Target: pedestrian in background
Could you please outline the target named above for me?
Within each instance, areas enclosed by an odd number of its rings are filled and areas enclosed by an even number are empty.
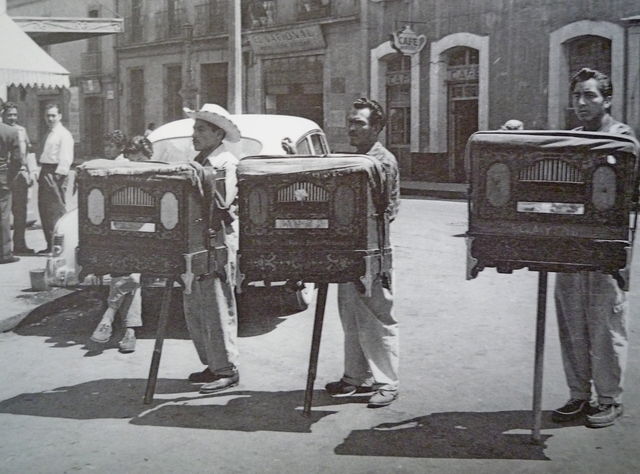
[[[11,102],[6,102],[3,107],[3,122],[18,131],[20,154],[21,158],[20,163],[20,168],[15,172],[16,176],[13,182],[12,191],[13,235],[13,252],[17,254],[30,255],[34,254],[33,249],[27,247],[25,239],[25,235],[27,216],[27,210],[29,189],[34,182],[34,177],[36,170],[30,169],[27,155],[30,150],[31,144],[26,129],[17,123],[18,117],[18,109],[17,105]]]
[[[366,296],[360,282],[343,283],[338,285],[338,309],[344,333],[344,374],[340,380],[326,385],[326,390],[332,397],[369,396],[368,407],[375,408],[389,405],[398,397],[399,337],[398,323],[394,315],[393,306],[392,277],[391,272],[387,275],[378,275],[374,281],[371,296]],[[400,200],[398,166],[395,156],[378,141],[378,136],[387,121],[381,104],[373,100],[362,98],[354,102],[348,121],[350,144],[356,147],[357,153],[368,155],[381,164],[385,174],[384,179],[383,199],[386,203],[386,213],[390,223],[396,218]]]
[[[40,160],[41,168],[38,183],[38,206],[42,228],[45,236],[47,248],[39,251],[38,255],[47,255],[51,253],[54,227],[58,220],[66,212],[65,200],[67,177],[74,159],[74,141],[72,135],[61,123],[62,115],[58,105],[52,103],[45,106],[45,120],[49,128],[49,132],[45,140]]]
[[[150,134],[155,130],[155,123],[153,122],[149,122],[145,131],[144,132],[144,137],[146,137]]]
[[[103,151],[106,159],[120,160],[124,159],[123,152],[127,143],[127,138],[121,130],[114,130],[106,134],[105,134],[103,142]]]
[[[111,278],[109,295],[107,299],[107,308],[90,338],[94,343],[104,344],[110,340],[113,333],[113,324],[116,316],[119,312],[124,319],[125,331],[123,337],[119,342],[119,351],[125,353],[135,352],[136,340],[135,330],[143,325],[141,313],[141,296],[140,292],[141,280],[140,274],[130,274],[112,273]],[[120,159],[114,158],[118,161],[146,161],[152,158],[153,150],[150,141],[142,136],[136,136],[121,144],[123,155]],[[105,155],[114,155],[118,148],[107,151],[106,143],[114,140],[118,141],[125,136],[117,130],[107,135],[109,140],[105,140]]]
[[[4,123],[0,123],[0,264],[12,263],[21,260],[13,254],[10,224],[11,214],[11,188],[15,179],[17,171],[22,171],[24,164],[21,158],[18,130]]]
[[[522,130],[524,129],[524,125],[522,121],[514,119],[511,119],[507,121],[501,126],[500,130]]]
[[[611,275],[596,271],[582,271],[574,273],[558,273],[556,277],[555,298],[563,363],[567,382],[570,390],[570,399],[565,405],[553,411],[552,417],[555,422],[571,421],[586,414],[586,426],[596,428],[612,425],[623,412],[622,397],[622,385],[628,347],[627,326],[628,305],[625,292],[620,289],[617,282]],[[573,108],[582,126],[575,130],[634,135],[633,130],[626,124],[616,121],[610,114],[611,100],[613,91],[610,79],[604,74],[593,69],[583,68],[572,78],[570,86]],[[596,405],[591,407],[592,382],[597,396]]]

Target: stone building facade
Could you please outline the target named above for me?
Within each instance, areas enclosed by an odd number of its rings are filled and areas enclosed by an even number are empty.
[[[613,113],[616,118],[626,121],[640,132],[640,94],[639,44],[640,4],[636,1],[597,2],[590,0],[542,1],[536,0],[481,0],[470,2],[461,0],[374,1],[369,10],[371,65],[371,95],[379,98],[391,108],[392,119],[386,136],[401,157],[402,176],[417,179],[464,181],[464,145],[470,133],[476,130],[496,129],[508,119],[520,119],[528,129],[565,129],[576,125],[571,108],[568,85],[571,74],[583,67],[593,67],[609,74],[614,84]],[[424,36],[424,48],[401,61],[389,35],[409,25],[417,37]]]
[[[242,111],[248,113],[274,113],[298,115],[313,119],[326,129],[331,143],[344,150],[345,102],[366,92],[366,83],[359,80],[364,76],[368,54],[362,42],[353,40],[361,35],[360,0],[274,0],[241,2]],[[162,123],[182,117],[182,105],[186,95],[193,95],[196,107],[210,101],[232,109],[231,84],[234,80],[231,64],[231,0],[159,1],[120,0],[119,11],[125,19],[125,33],[118,42],[118,70],[121,88],[120,123],[129,133],[140,132],[149,122]]]

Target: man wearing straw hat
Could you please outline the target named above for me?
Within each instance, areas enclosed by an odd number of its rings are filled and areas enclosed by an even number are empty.
[[[240,132],[225,109],[215,104],[206,104],[198,111],[185,110],[188,116],[195,119],[193,131],[193,145],[198,154],[195,161],[204,166],[215,168],[217,176],[224,176],[224,190],[216,193],[217,213],[214,212],[215,248],[227,247],[227,259],[224,271],[193,282],[191,294],[184,294],[183,298],[186,323],[201,362],[206,365],[205,369],[191,374],[188,379],[194,383],[202,384],[200,393],[214,393],[239,384],[237,338],[237,320],[236,303],[234,291],[236,256],[238,241],[237,219],[232,208],[237,192],[237,182],[236,171],[238,160],[225,146],[225,142],[239,142]]]

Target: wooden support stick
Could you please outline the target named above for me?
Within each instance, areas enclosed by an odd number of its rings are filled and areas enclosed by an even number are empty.
[[[326,303],[328,288],[328,283],[320,283],[318,286],[318,293],[316,303],[314,324],[311,347],[309,365],[303,412],[304,416],[310,416],[314,384],[316,377],[319,351],[322,331],[323,321]]]
[[[535,443],[541,444],[541,436],[542,412],[541,408],[542,396],[544,352],[546,316],[547,286],[547,271],[540,271],[538,283],[537,312],[535,350],[534,377],[533,410],[533,419],[532,438]]]
[[[163,292],[162,300],[152,360],[149,372],[144,400],[144,404],[151,404],[154,396],[162,350],[164,340],[169,317],[170,305],[173,288],[174,278],[167,278],[165,288]]]

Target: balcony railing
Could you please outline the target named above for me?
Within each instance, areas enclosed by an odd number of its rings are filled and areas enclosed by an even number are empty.
[[[118,35],[118,45],[125,46],[142,43],[148,40],[146,36],[148,31],[147,25],[148,19],[145,15],[138,17],[126,17],[124,20],[124,32]]]
[[[99,75],[102,71],[102,55],[100,51],[96,51],[94,52],[85,52],[81,54],[81,71],[82,75]]]
[[[272,0],[247,0],[242,2],[243,8],[243,28],[248,29],[269,27],[270,26],[287,24],[298,21],[321,20],[328,20],[357,15],[359,11],[359,0],[282,0],[278,1]],[[295,3],[295,9],[279,12],[277,6],[285,1]]]
[[[160,11],[155,13],[156,40],[162,40],[178,38],[182,36],[182,30],[185,18],[184,15],[184,10],[181,8],[170,11]]]
[[[229,10],[228,6],[229,0],[212,0],[196,6],[196,10],[194,32],[194,36],[202,36],[220,34],[228,33],[228,18]]]
[[[274,0],[252,0],[243,2],[243,28],[258,28],[272,26],[276,24],[277,11],[276,6],[277,2]]]
[[[298,0],[298,12],[297,17],[300,21],[323,18],[331,16],[331,10],[332,2],[329,0]]]

